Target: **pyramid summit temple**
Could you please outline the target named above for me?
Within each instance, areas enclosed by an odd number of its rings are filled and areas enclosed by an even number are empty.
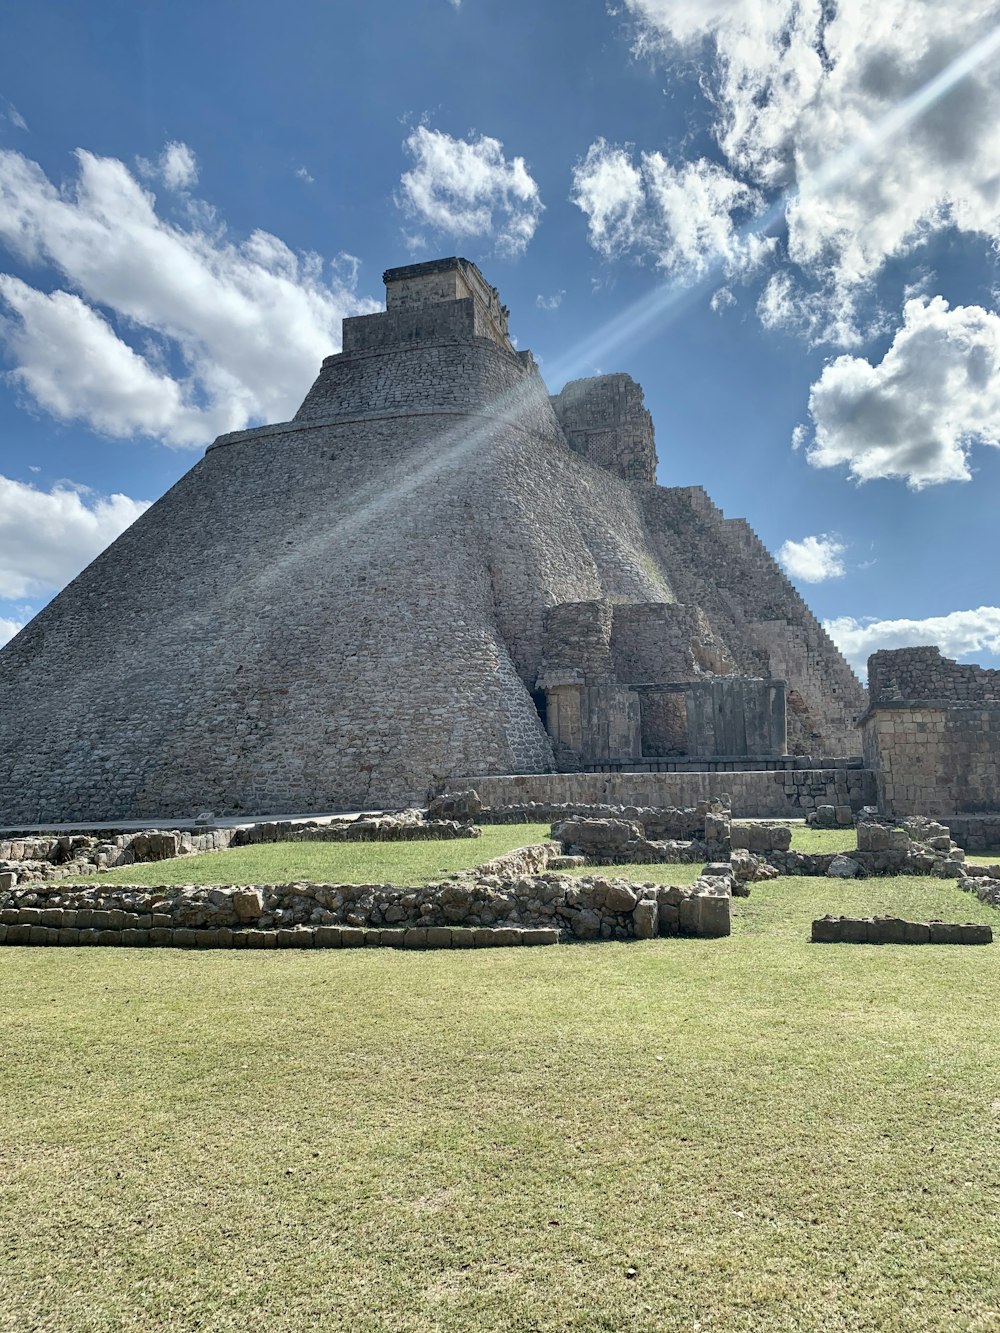
[[[726,519],[701,488],[657,486],[653,425],[640,386],[624,373],[574,381],[551,397],[529,352],[516,350],[508,334],[508,312],[474,263],[451,258],[386,271],[386,311],[344,320],[342,352],[327,358],[293,420],[221,436],[187,474],[0,651],[0,822],[189,818],[198,812],[287,814],[392,806],[424,800],[430,788],[518,781],[522,792],[557,794],[569,776],[600,794],[641,795],[655,779],[670,803],[767,778],[778,806],[745,813],[777,813],[796,791],[789,774],[853,764],[866,694],[845,661],[744,519]]]

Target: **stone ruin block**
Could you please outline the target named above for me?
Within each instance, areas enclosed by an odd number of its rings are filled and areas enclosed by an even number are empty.
[[[992,928],[987,924],[971,923],[916,922],[892,917],[858,918],[828,916],[812,921],[811,940],[815,943],[929,944],[962,944],[979,945],[993,943]]]
[[[733,824],[730,835],[733,848],[759,853],[774,851],[786,851],[790,848],[792,833],[791,827],[787,824],[768,821],[755,821],[751,823]]]

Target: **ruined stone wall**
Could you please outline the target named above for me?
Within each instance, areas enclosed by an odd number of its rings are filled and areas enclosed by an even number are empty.
[[[1000,673],[944,659],[936,647],[877,652],[869,660],[871,706],[863,721],[865,763],[876,773],[878,808],[887,815],[925,814],[935,816],[1000,812]]]
[[[750,527],[742,519],[726,520],[700,487],[680,488],[653,487],[644,493],[645,510],[654,548],[670,576],[675,597],[681,603],[701,606],[744,675],[788,680],[788,740],[791,753],[852,754],[861,749],[857,721],[866,704],[864,690],[846,662]]]
[[[655,482],[657,460],[652,419],[645,407],[642,388],[628,374],[613,374],[568,382],[559,394],[552,397],[553,407],[570,447],[593,463],[627,480],[651,483]]]
[[[1000,670],[991,670],[972,664],[964,664],[942,657],[939,647],[927,646],[875,652],[868,659],[869,699],[871,707],[902,701],[913,701],[981,705],[1000,705]]]
[[[560,938],[584,940],[651,938],[657,934],[720,937],[730,934],[730,896],[708,880],[685,886],[634,883],[602,876],[571,878],[558,875],[509,874],[460,877],[416,888],[381,884],[289,884],[231,887],[217,886],[104,887],[70,889],[39,884],[0,892],[0,944],[165,946],[184,947],[339,947],[357,945],[412,947],[476,947],[490,944],[553,943]],[[525,938],[520,931],[550,930],[553,936]],[[411,931],[429,932],[423,936],[403,937]],[[498,938],[503,928],[513,933]]]
[[[594,601],[564,603],[548,608],[545,615],[542,677],[562,677],[567,675],[611,677],[614,673],[611,657],[611,637],[614,608],[609,601]]]
[[[730,652],[714,633],[710,622],[701,608],[668,601],[642,604],[619,605],[614,608],[610,645],[614,671],[620,681],[630,684],[686,682],[705,674],[730,674],[736,672],[736,664]]]

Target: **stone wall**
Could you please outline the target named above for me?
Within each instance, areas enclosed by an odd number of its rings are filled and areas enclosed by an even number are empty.
[[[561,806],[616,806],[689,807],[728,796],[734,817],[755,818],[802,818],[818,805],[849,805],[856,810],[874,803],[875,789],[872,773],[859,768],[804,769],[784,768],[743,772],[698,772],[656,773],[635,772],[546,774],[506,776],[487,775],[464,778],[462,783],[476,788],[484,804],[483,821],[496,822],[501,812],[509,808],[525,808],[532,803],[547,810]]]
[[[698,880],[691,886],[644,884],[596,876],[524,875],[501,877],[476,874],[413,889],[381,884],[352,885],[294,884],[232,887],[186,886],[57,889],[45,885],[0,892],[0,943],[123,944],[226,944],[242,948],[235,937],[262,931],[330,928],[375,930],[549,928],[568,939],[630,939],[681,934],[712,938],[730,934],[730,896],[714,882]],[[225,939],[198,937],[200,932],[230,931]],[[178,940],[170,934],[178,930],[191,931],[195,937]],[[53,933],[31,940],[30,932],[36,929]]]
[[[788,739],[790,753],[853,754],[860,750],[857,722],[866,705],[865,691],[838,650],[750,526],[743,519],[726,519],[701,487],[670,488],[656,487],[644,492],[644,503],[653,545],[669,576],[676,601],[701,607],[712,624],[714,632],[732,654],[742,675],[787,680],[789,698]]]
[[[618,373],[569,382],[550,400],[570,448],[596,465],[627,480],[651,484],[655,482],[657,462],[652,418],[645,407],[642,388],[627,374]]]
[[[936,647],[882,651],[869,658],[870,706],[863,720],[863,741],[866,764],[876,773],[878,807],[884,814],[896,817],[919,813],[946,818],[955,814],[1000,813],[1000,673],[944,659]]]
[[[968,816],[949,814],[947,818],[947,826],[952,836],[967,852],[978,853],[1000,851],[1000,814],[993,816]]]
[[[938,647],[928,646],[875,652],[868,658],[869,699],[871,708],[893,702],[922,700],[940,703],[1000,705],[1000,670],[991,670],[972,664],[962,664],[943,657]]]

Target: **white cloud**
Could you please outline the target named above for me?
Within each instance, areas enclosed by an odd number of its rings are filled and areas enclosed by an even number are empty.
[[[0,274],[0,309],[3,303],[18,317],[0,325],[8,350],[18,363],[9,377],[61,421],[83,420],[105,434],[121,437],[139,433],[155,437],[168,433],[173,443],[198,444],[212,431],[208,416],[185,404],[181,387],[170,376],[159,373],[117,336],[105,319],[76,296],[60,290],[47,295],[8,275]]]
[[[23,131],[27,131],[28,127],[26,122],[14,104],[7,99],[0,97],[0,119],[6,119],[17,129]]]
[[[0,647],[7,643],[23,627],[23,623],[6,618],[0,617]]]
[[[716,313],[720,313],[725,309],[735,304],[737,298],[729,287],[723,286],[715,291],[710,299],[709,305],[712,311]]]
[[[184,190],[192,188],[198,182],[198,170],[195,154],[186,144],[174,141],[166,144],[159,161],[160,175],[165,185],[172,190]]]
[[[158,216],[155,200],[121,162],[79,150],[79,178],[72,187],[57,189],[34,162],[15,152],[0,151],[0,240],[30,264],[55,265],[72,291],[44,294],[10,278],[3,294],[17,316],[3,331],[15,358],[14,375],[42,408],[121,437],[139,429],[171,445],[192,445],[253,422],[285,420],[295,412],[325,356],[339,348],[342,317],[379,308],[355,295],[352,276],[333,266],[328,277],[318,254],[294,252],[277,237],[258,230],[241,243],[231,242],[210,207],[188,207],[184,226]],[[84,346],[94,350],[96,365],[72,367],[72,359]],[[122,331],[145,338],[141,354],[120,336]],[[59,375],[45,373],[43,357],[50,354],[62,369]],[[170,374],[159,363],[180,368]]]
[[[956,659],[986,653],[1000,654],[1000,607],[981,607],[975,610],[957,611],[941,616],[918,619],[885,619],[842,617],[824,621],[824,627],[855,670],[864,673],[869,655],[879,650],[931,645],[937,645],[945,657]]]
[[[846,466],[859,482],[877,478],[902,478],[914,489],[948,481],[970,479],[968,456],[972,444],[1000,445],[1000,317],[979,307],[950,307],[942,297],[929,301],[916,297],[905,304],[903,323],[882,361],[873,365],[861,357],[841,356],[828,365],[811,389],[809,407],[816,435],[806,457],[816,467]]]
[[[819,0],[625,0],[639,27],[638,47],[688,64],[709,57],[703,83],[715,109],[715,133],[726,163],[736,177],[770,193],[787,196],[788,255],[810,281],[820,283],[830,311],[835,311],[845,292],[871,283],[888,258],[913,253],[932,232],[951,227],[996,241],[1000,233],[1000,60],[983,58],[936,98],[922,92],[963,53],[990,51],[1000,10],[996,0],[973,0],[960,6],[929,0],[839,0],[834,6]],[[839,324],[821,320],[812,337],[836,337]]]
[[[311,184],[315,182],[315,179],[311,173],[303,166],[299,166],[295,171],[295,176],[307,184]]]
[[[540,294],[536,297],[536,304],[537,308],[547,311],[553,311],[559,308],[565,295],[565,290],[561,290],[547,297]]]
[[[501,141],[484,136],[466,141],[420,125],[406,138],[405,145],[416,165],[402,176],[400,206],[411,216],[453,238],[494,237],[498,252],[510,255],[523,253],[534,234],[543,209],[538,190],[521,157],[506,160]]]
[[[148,502],[136,501],[124,495],[95,496],[85,489],[61,482],[47,492],[0,475],[0,597],[10,599],[47,594],[65,585],[148,507]]]
[[[800,541],[786,540],[778,551],[778,560],[790,576],[804,582],[815,583],[842,576],[846,573],[843,558],[847,547],[831,535],[822,534],[817,536],[807,536]]]
[[[704,158],[674,166],[659,152],[642,152],[636,165],[631,148],[608,144],[603,138],[592,143],[584,159],[574,168],[572,200],[587,217],[590,243],[609,259],[631,251],[654,256],[658,265],[672,274],[700,275],[715,263],[734,271],[754,265],[772,248],[773,241],[740,233],[737,218],[757,212],[763,198],[720,166]]]

